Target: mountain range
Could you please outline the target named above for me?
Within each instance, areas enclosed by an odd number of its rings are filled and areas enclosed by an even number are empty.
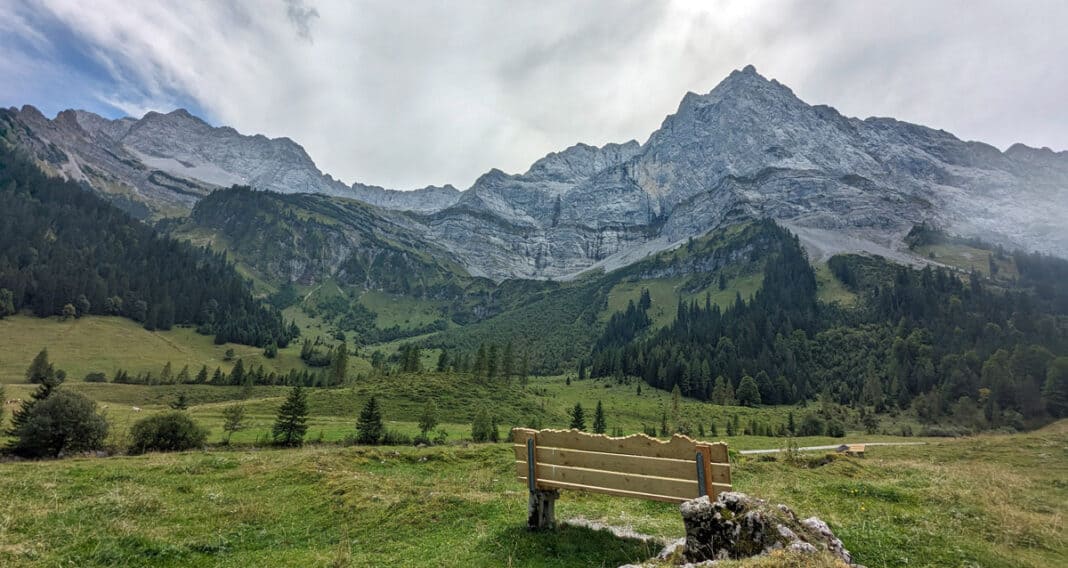
[[[354,211],[342,202],[355,199],[375,207],[367,217],[391,234],[405,233],[406,248],[435,250],[473,276],[493,279],[569,279],[592,269],[614,270],[741,220],[771,217],[797,234],[815,261],[839,252],[863,251],[914,264],[928,261],[909,253],[903,238],[914,225],[925,224],[964,236],[976,236],[1009,247],[1068,257],[1068,154],[1016,144],[1004,151],[987,144],[961,140],[947,132],[887,118],[850,119],[829,106],[806,104],[786,86],[748,67],[733,72],[707,94],[686,93],[676,111],[643,143],[634,141],[597,147],[579,144],[541,158],[519,175],[491,169],[463,192],[447,185],[402,192],[361,184],[347,185],[322,172],[301,146],[289,139],[242,135],[232,128],[212,126],[184,110],[111,120],[86,111],[66,110],[50,120],[32,106],[0,110],[0,138],[30,154],[45,171],[80,182],[136,216],[149,220],[187,216],[196,203],[215,190],[235,185],[279,193],[316,193],[338,201],[337,210]],[[323,271],[340,271],[344,254]]]

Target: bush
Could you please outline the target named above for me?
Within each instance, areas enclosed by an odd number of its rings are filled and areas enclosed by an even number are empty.
[[[843,423],[837,420],[830,420],[827,424],[827,435],[832,437],[839,438],[843,437],[847,434]]]
[[[824,434],[826,425],[820,417],[813,413],[807,413],[802,419],[798,428],[798,436],[820,436]]]
[[[67,454],[101,449],[108,430],[108,425],[104,417],[96,412],[96,403],[79,393],[63,390],[57,390],[43,400],[33,401],[11,433],[15,440],[10,447],[15,454],[25,457],[54,457]]]
[[[89,372],[84,378],[84,382],[100,383],[107,382],[106,375],[102,372]]]
[[[387,430],[384,431],[379,443],[383,445],[399,446],[404,445],[413,445],[412,437],[406,434],[392,430]]]
[[[132,440],[129,450],[130,454],[139,454],[151,451],[181,451],[196,448],[203,445],[209,432],[199,425],[184,412],[175,411],[144,418],[135,423],[131,429],[130,435]]]

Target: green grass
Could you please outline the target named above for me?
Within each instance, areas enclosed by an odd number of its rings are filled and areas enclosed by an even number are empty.
[[[0,464],[0,564],[7,566],[250,566],[615,566],[652,557],[660,547],[583,528],[565,527],[553,532],[531,533],[525,530],[526,492],[514,478],[513,454],[506,444],[465,447],[375,448],[315,446],[297,450],[216,451]],[[870,566],[1062,566],[1068,550],[1064,519],[1068,512],[1068,423],[1062,422],[1037,433],[1010,436],[985,436],[916,447],[872,448],[865,459],[837,459],[811,470],[784,463],[742,458],[733,465],[736,489],[792,507],[800,516],[818,515],[829,523],[860,563]],[[682,535],[682,521],[673,505],[565,491],[557,505],[558,520],[582,517],[670,540]],[[806,565],[774,559],[745,565],[775,566]]]
[[[990,261],[993,256],[993,251],[977,248],[960,243],[947,242],[936,244],[918,246],[914,249],[917,254],[944,264],[969,272],[974,270],[987,277],[991,277],[990,268]],[[1003,259],[993,259],[998,269],[996,279],[1011,280],[1019,276],[1011,256]]]
[[[67,372],[70,379],[79,380],[91,371],[105,372],[110,378],[120,367],[132,374],[150,371],[157,375],[166,363],[171,362],[175,374],[186,364],[194,375],[203,363],[213,370],[217,366],[228,372],[234,363],[223,360],[227,349],[234,349],[236,358],[242,358],[246,366],[261,365],[267,369],[285,372],[293,368],[303,369],[303,364],[299,358],[300,345],[292,345],[279,351],[277,359],[266,359],[259,348],[235,344],[214,345],[212,336],[199,335],[192,328],[175,328],[169,331],[149,332],[132,320],[116,317],[94,316],[63,321],[58,318],[38,318],[26,316],[13,316],[0,320],[0,369],[0,383],[14,383],[23,381],[25,371],[35,355],[43,348],[48,348],[51,362]]]
[[[638,302],[643,289],[649,289],[651,306],[647,313],[653,321],[652,328],[657,328],[669,325],[675,320],[679,300],[703,302],[707,292],[710,296],[711,302],[723,308],[730,306],[739,294],[745,299],[750,299],[762,285],[763,274],[748,274],[727,279],[727,287],[720,291],[717,283],[693,292],[683,290],[690,279],[685,277],[665,279],[650,279],[633,282],[622,282],[613,286],[608,295],[608,308],[601,313],[601,321],[607,321],[611,314],[625,310],[629,302]]]
[[[825,262],[815,265],[815,271],[817,283],[817,296],[819,300],[828,303],[838,303],[843,306],[851,306],[855,305],[857,299],[857,295],[846,287],[839,279],[834,276]]]
[[[389,328],[396,326],[402,329],[412,329],[427,325],[443,318],[442,310],[445,306],[445,302],[425,300],[373,291],[366,291],[360,295],[359,302],[376,314],[376,326],[381,329]]]

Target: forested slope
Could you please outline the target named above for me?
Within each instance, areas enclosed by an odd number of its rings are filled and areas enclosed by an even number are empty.
[[[296,335],[296,329],[285,324],[278,312],[253,299],[248,284],[228,264],[224,256],[165,237],[73,182],[47,177],[34,164],[8,148],[0,147],[0,316],[27,309],[39,317],[58,315],[75,318],[84,314],[122,315],[142,323],[149,329],[167,329],[176,324],[195,324],[201,333],[215,335],[218,342],[230,341],[260,346],[275,343],[283,346]]]

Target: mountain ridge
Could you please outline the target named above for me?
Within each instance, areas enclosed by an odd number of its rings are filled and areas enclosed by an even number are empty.
[[[907,255],[901,239],[913,225],[925,223],[967,236],[981,236],[1008,247],[1066,255],[1068,234],[1059,220],[1068,213],[1068,153],[1015,144],[1003,152],[985,143],[961,140],[945,131],[882,117],[847,118],[831,106],[806,104],[786,85],[761,75],[750,65],[731,73],[706,94],[688,93],[643,144],[634,140],[597,147],[579,143],[536,160],[524,173],[510,174],[492,168],[462,192],[448,185],[403,192],[357,183],[349,187],[321,172],[303,149],[289,138],[247,137],[228,127],[213,127],[182,109],[111,121],[84,111],[63,111],[51,122],[33,107],[0,112],[4,136],[29,149],[53,171],[131,201],[159,199],[158,213],[181,212],[215,188],[235,184],[288,193],[317,193],[361,200],[375,206],[425,240],[448,249],[471,274],[499,280],[510,278],[567,279],[597,266],[611,270],[743,218],[772,218],[818,239],[804,239],[811,255],[864,250]],[[140,193],[121,187],[128,178]]]

